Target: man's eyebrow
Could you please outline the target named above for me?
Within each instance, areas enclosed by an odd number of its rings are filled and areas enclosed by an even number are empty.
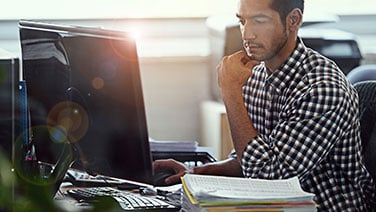
[[[236,17],[240,19],[247,19],[262,18],[268,18],[270,17],[266,15],[261,13],[253,15],[254,16],[248,17],[244,17],[241,15],[237,13],[236,12]]]

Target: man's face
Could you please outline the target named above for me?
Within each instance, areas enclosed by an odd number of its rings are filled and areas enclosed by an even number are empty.
[[[287,41],[287,32],[282,23],[278,12],[270,8],[271,0],[240,0],[239,9],[237,15],[239,19],[243,42],[243,45],[249,57],[252,59],[260,61],[268,61],[278,56],[285,45]]]

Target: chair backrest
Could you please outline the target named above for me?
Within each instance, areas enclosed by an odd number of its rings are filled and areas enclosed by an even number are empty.
[[[374,179],[376,180],[376,80],[369,81],[365,81],[359,82],[354,84],[354,86],[358,92],[359,98],[359,104],[361,132],[361,137],[365,162],[367,168],[370,172]]]
[[[350,71],[346,76],[350,83],[354,84],[358,82],[370,80],[376,80],[376,65],[372,64],[368,64],[366,65],[362,65],[355,68]]]

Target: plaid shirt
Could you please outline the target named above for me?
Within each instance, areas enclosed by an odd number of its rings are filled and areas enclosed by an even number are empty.
[[[312,50],[305,47],[303,43],[299,41],[295,50],[285,63],[271,74],[267,72],[266,67],[262,64],[254,68],[253,74],[243,88],[243,95],[246,108],[255,128],[259,132],[259,136],[251,140],[245,148],[241,162],[243,173],[246,177],[255,178],[275,179],[288,178],[295,176],[299,177],[302,187],[305,191],[315,193],[315,200],[321,211],[343,211],[348,209],[363,211],[369,210],[366,199],[375,199],[375,187],[369,174],[365,169],[361,153],[360,128],[358,114],[358,99],[356,91],[348,82],[336,64]]]

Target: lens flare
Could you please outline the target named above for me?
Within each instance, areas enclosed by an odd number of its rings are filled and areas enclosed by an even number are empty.
[[[138,55],[130,51],[137,51],[136,46],[136,41],[134,41],[134,49],[130,48],[129,43],[130,42],[125,42],[122,40],[121,39],[117,40],[114,39],[109,41],[109,44],[114,54],[120,58],[121,58],[126,61],[132,62],[136,62],[138,61],[138,57],[137,56],[135,57],[133,56]],[[134,35],[128,35],[128,37],[125,33],[124,38],[125,39],[135,40],[134,37]]]
[[[61,102],[55,105],[49,113],[47,119],[47,123],[49,130],[51,139],[57,143],[67,142],[74,143],[78,142],[86,133],[88,129],[89,121],[87,113],[82,106],[74,102],[68,101],[64,101],[66,102]]]

